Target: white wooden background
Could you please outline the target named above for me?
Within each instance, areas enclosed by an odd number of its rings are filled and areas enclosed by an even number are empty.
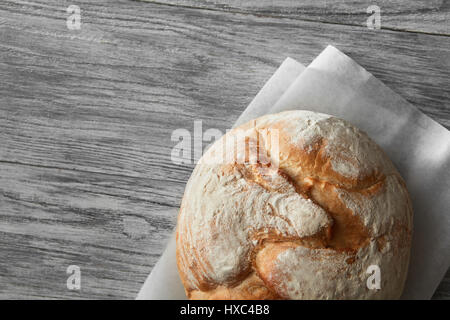
[[[195,120],[203,120],[203,129],[216,128],[223,132],[230,127],[279,64],[287,55],[307,64],[328,44],[333,44],[356,60],[395,91],[445,127],[450,128],[449,86],[450,72],[450,0],[393,1],[327,0],[239,1],[235,0],[129,1],[122,0],[72,1],[45,0],[23,1],[1,0],[0,5],[0,298],[133,298],[160,255],[174,225],[178,207],[193,165],[176,165],[171,162],[171,133],[178,128],[185,128],[192,132]],[[77,264],[81,269],[81,291],[71,291],[66,288],[66,267]],[[368,30],[366,7],[375,3],[381,8],[382,30]],[[81,8],[81,30],[69,30],[66,25],[67,7],[73,3]],[[435,298],[450,298],[450,272],[435,293]]]

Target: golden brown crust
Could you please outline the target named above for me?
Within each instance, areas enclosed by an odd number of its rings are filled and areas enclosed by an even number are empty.
[[[263,117],[248,123],[230,132],[220,141],[215,143],[198,164],[187,186],[180,211],[177,229],[177,264],[188,298],[193,299],[336,299],[398,298],[401,294],[407,271],[412,231],[412,208],[403,180],[382,150],[363,133],[342,120],[302,111],[293,111]],[[255,135],[245,141],[243,163],[237,161],[237,154],[232,162],[208,164],[204,161],[221,153],[228,137],[238,134],[240,129]],[[256,152],[265,151],[271,158],[274,148],[270,133],[279,130],[279,162],[277,168],[270,163],[251,162],[252,150],[248,146],[258,140]],[[366,269],[371,264],[379,265],[383,272],[383,290],[370,292],[365,285]],[[259,137],[264,130],[269,131],[269,136]]]
[[[193,290],[188,293],[188,298],[194,300],[277,300],[281,298],[266,285],[256,273],[251,273],[241,282],[234,286],[219,286],[211,290],[206,292],[198,290]]]

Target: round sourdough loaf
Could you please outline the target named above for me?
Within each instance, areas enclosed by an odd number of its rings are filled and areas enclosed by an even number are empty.
[[[258,118],[230,131],[211,146],[196,166],[186,187],[178,218],[176,255],[179,273],[189,299],[395,299],[400,297],[407,274],[412,232],[412,210],[407,189],[400,175],[383,151],[366,134],[345,121],[328,115],[307,111],[289,111]]]

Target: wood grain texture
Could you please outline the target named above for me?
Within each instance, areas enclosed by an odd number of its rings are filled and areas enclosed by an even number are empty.
[[[176,143],[170,139],[174,129],[183,128],[193,132],[194,120],[203,120],[203,129],[216,128],[223,132],[229,128],[264,83],[287,55],[308,64],[329,42],[344,51],[405,98],[435,120],[450,129],[449,91],[450,67],[450,38],[446,36],[387,30],[372,31],[358,26],[252,14],[129,1],[77,1],[82,13],[81,30],[68,30],[66,26],[67,8],[72,1],[6,1],[0,3],[0,217],[0,298],[134,298],[142,283],[161,253],[173,226],[185,184],[194,165],[176,165],[171,160],[171,152]],[[79,292],[66,289],[66,267],[72,264],[80,265],[82,273],[82,288]],[[435,296],[439,298],[450,298],[449,273]]]
[[[422,0],[416,1],[394,0],[304,0],[300,1],[288,0],[249,0],[245,1],[237,0],[141,0],[151,2],[193,8],[201,8],[210,10],[249,14],[271,17],[282,17],[310,21],[366,27],[368,17],[367,8],[372,5],[376,5],[380,8],[382,29],[450,35],[450,0]]]

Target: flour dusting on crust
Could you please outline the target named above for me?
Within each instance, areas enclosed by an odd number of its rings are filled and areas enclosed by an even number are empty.
[[[407,272],[412,231],[412,209],[407,191],[400,175],[381,149],[364,133],[347,122],[328,115],[305,111],[288,111],[259,118],[230,131],[210,148],[198,163],[186,187],[178,219],[177,232],[177,263],[188,297],[217,298],[271,298],[275,297],[291,299],[385,299],[398,298],[402,291]],[[243,131],[253,138],[265,130],[270,133],[279,130],[279,147],[275,148],[268,139],[262,142],[270,160],[278,152],[279,164],[275,167],[269,163],[231,161],[223,163],[211,161],[219,156],[232,138]],[[375,264],[381,268],[383,276],[382,290],[368,290],[366,286],[367,266]],[[237,151],[237,158],[245,158],[247,149]]]

